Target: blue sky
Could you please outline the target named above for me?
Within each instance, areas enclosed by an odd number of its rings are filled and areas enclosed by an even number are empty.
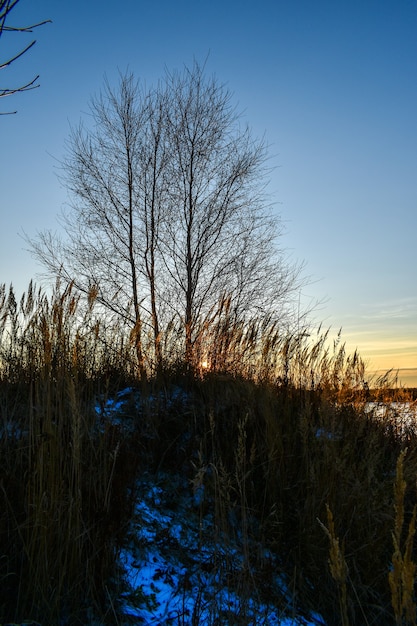
[[[104,75],[115,85],[118,71],[128,68],[150,85],[163,76],[165,67],[175,69],[207,58],[207,72],[226,84],[255,135],[265,136],[270,146],[272,171],[269,190],[287,229],[282,241],[294,260],[304,260],[312,282],[304,289],[306,299],[325,301],[316,312],[317,320],[337,331],[340,327],[348,349],[358,348],[371,369],[414,368],[415,379],[407,378],[407,370],[400,372],[405,383],[417,385],[417,87],[417,0],[315,0],[235,1],[161,0],[157,3],[142,0],[58,2],[54,0],[21,0],[10,23],[21,25],[49,18],[54,22],[36,31],[37,44],[28,54],[0,74],[0,86],[13,87],[40,73],[41,89],[0,101],[0,111],[18,109],[18,115],[0,117],[0,181],[1,187],[0,282],[13,283],[20,294],[40,270],[26,250],[21,235],[23,230],[30,236],[45,228],[60,229],[56,219],[68,197],[56,177],[58,160],[62,157],[70,123],[75,124],[88,109],[89,99],[102,88]],[[29,40],[27,35],[4,35],[0,41],[0,61]]]

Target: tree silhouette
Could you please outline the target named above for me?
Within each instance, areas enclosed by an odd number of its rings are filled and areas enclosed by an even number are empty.
[[[200,360],[201,344],[214,320],[225,314],[231,324],[244,323],[255,317],[271,316],[283,326],[291,316],[289,304],[298,296],[300,268],[290,263],[277,244],[281,230],[278,217],[271,214],[265,197],[266,149],[265,142],[254,139],[231,103],[231,94],[213,78],[207,78],[202,67],[196,63],[182,72],[168,73],[156,88],[147,90],[129,73],[121,76],[118,88],[113,90],[107,82],[102,93],[90,103],[92,125],[73,127],[67,146],[67,155],[62,164],[64,184],[70,193],[70,209],[63,213],[64,239],[49,231],[41,232],[36,241],[29,242],[35,255],[46,268],[48,277],[59,278],[64,284],[72,283],[87,296],[93,292],[106,311],[126,324],[136,349],[140,369],[158,366],[167,354],[167,342],[173,337],[168,350],[176,350],[180,360],[193,368]]]

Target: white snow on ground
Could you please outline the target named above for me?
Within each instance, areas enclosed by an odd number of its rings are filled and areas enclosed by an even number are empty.
[[[417,435],[417,401],[412,402],[393,402],[389,403],[377,402],[368,402],[365,406],[365,411],[372,414],[379,419],[384,420],[390,427],[394,427],[398,435],[405,437],[412,434]]]
[[[226,626],[238,623],[256,626],[310,626],[325,625],[318,613],[304,618],[294,605],[293,600],[274,556],[253,540],[246,540],[246,548],[259,557],[247,559],[238,528],[235,539],[227,538],[216,525],[210,506],[205,507],[204,485],[193,486],[182,476],[159,472],[140,477],[137,486],[137,502],[124,547],[119,556],[126,590],[120,600],[120,609],[128,623],[161,626],[193,625],[206,626]],[[140,412],[140,396],[133,389],[124,389],[114,398],[98,404],[96,408],[101,420],[110,420],[114,423],[123,424],[122,414],[128,403],[133,401]],[[268,564],[270,573],[268,598],[262,597],[261,585],[256,583],[258,573],[255,562]],[[174,389],[175,400],[185,392]],[[131,425],[125,423],[125,428],[130,429]]]
[[[235,540],[223,536],[210,512],[213,507],[204,509],[204,485],[194,490],[183,477],[160,473],[142,476],[138,482],[136,508],[120,559],[126,590],[120,600],[120,608],[128,623],[161,626],[181,625],[224,626],[239,623],[255,626],[314,626],[326,624],[318,613],[303,617],[293,604],[292,598],[275,557],[253,541],[249,550],[263,554],[261,561],[270,563],[274,574],[270,581],[270,597],[264,598],[256,584],[256,567],[245,559],[243,543],[237,530]],[[390,423],[394,422],[404,435],[417,426],[417,403],[399,403],[385,404],[367,403],[365,410]],[[126,422],[122,414],[128,402],[134,402],[139,412],[141,407],[140,395],[132,389],[126,389],[96,408],[101,420],[110,420],[130,429],[133,425]],[[335,434],[320,429],[317,433],[318,438],[335,438]],[[175,389],[175,398],[185,392]]]
[[[208,514],[201,516],[199,509],[193,502],[192,494],[180,478],[161,473],[156,476],[148,476],[139,482],[139,497],[126,548],[121,552],[120,559],[129,589],[122,600],[123,614],[139,619],[139,623],[161,626],[183,624],[197,624],[203,626],[224,625],[240,623],[258,625],[285,626],[325,624],[317,614],[308,619],[298,616],[287,617],[292,612],[290,595],[285,586],[283,578],[277,572],[273,582],[275,589],[273,593],[276,600],[273,604],[256,597],[247,597],[244,581],[249,572],[245,570],[244,556],[237,542],[226,541],[221,544],[212,517]],[[265,552],[263,558],[273,561],[273,556]],[[245,616],[245,621],[238,622],[240,616]]]

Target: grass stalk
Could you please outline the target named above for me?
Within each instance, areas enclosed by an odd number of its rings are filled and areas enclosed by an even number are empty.
[[[405,494],[407,485],[404,479],[404,460],[407,453],[407,448],[400,453],[397,463],[394,488],[395,510],[395,519],[392,537],[394,550],[392,558],[392,567],[388,577],[391,591],[392,604],[397,625],[414,625],[416,621],[415,584],[416,565],[412,559],[416,522],[417,509],[414,505],[405,540],[403,547],[402,539],[404,528],[405,506]]]

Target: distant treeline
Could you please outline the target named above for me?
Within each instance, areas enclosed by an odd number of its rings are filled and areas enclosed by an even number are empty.
[[[404,388],[372,389],[372,388],[366,391],[369,401],[413,401],[417,400],[417,387]],[[358,394],[363,395],[364,391],[359,391]]]

